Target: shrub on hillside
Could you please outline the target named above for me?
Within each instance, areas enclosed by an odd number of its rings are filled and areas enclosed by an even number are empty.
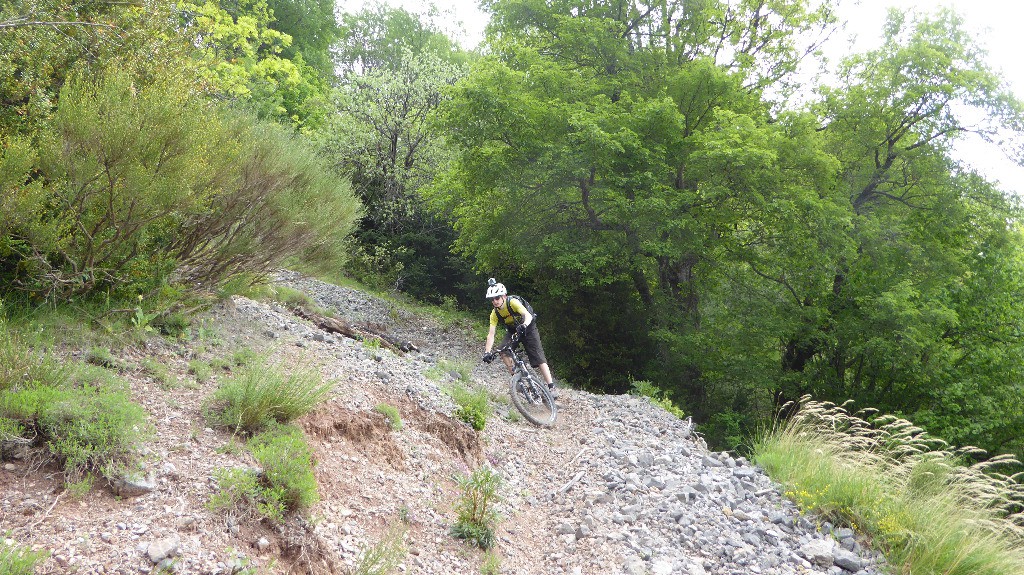
[[[222,382],[214,394],[209,416],[221,423],[245,433],[257,432],[273,423],[287,423],[308,412],[324,399],[333,387],[332,382],[323,382],[319,374],[311,370],[301,370],[288,374],[283,373],[280,368],[261,360],[240,369],[236,374]]]
[[[452,397],[456,404],[455,417],[467,423],[477,431],[482,431],[493,412],[486,389],[482,388],[472,389],[464,385],[460,380],[444,390]]]
[[[135,457],[137,449],[151,432],[144,409],[132,402],[126,392],[112,389],[80,388],[60,388],[48,386],[35,386],[30,388],[0,393],[0,418],[15,422],[24,434],[30,433],[37,434],[44,440],[50,452],[62,466],[68,481],[78,481],[88,473],[97,472],[109,477],[126,468]]]
[[[316,481],[313,472],[313,453],[302,434],[297,428],[284,426],[275,426],[268,431],[255,436],[249,442],[249,449],[264,471],[263,477],[271,490],[278,493],[287,510],[292,511],[308,508],[319,500]]]
[[[286,426],[272,426],[269,430],[253,437],[248,444],[253,455],[260,465],[262,472],[251,469],[225,469],[214,472],[219,488],[208,503],[212,510],[268,519],[277,522],[282,521],[286,512],[305,509],[318,501],[317,484],[314,476],[312,451],[298,429]]]
[[[278,126],[260,123],[247,115],[223,111],[200,99],[187,83],[165,78],[141,81],[115,70],[95,78],[74,75],[62,89],[52,124],[33,140],[14,138],[0,152],[0,293],[14,288],[55,300],[103,291],[125,299],[152,292],[169,281],[206,290],[240,273],[265,274],[293,256],[324,266],[337,266],[345,258],[345,240],[360,215],[361,206],[344,181],[338,178],[295,136]]]
[[[454,537],[466,540],[485,550],[490,549],[494,543],[494,531],[498,518],[498,513],[494,506],[500,501],[498,493],[501,483],[501,477],[490,467],[485,465],[476,469],[470,476],[461,478],[459,484],[462,492],[456,504],[457,520],[450,530]]]

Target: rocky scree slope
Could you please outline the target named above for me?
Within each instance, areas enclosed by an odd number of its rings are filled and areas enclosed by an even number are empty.
[[[419,574],[480,574],[485,555],[448,534],[459,492],[456,479],[483,464],[492,465],[503,480],[496,550],[504,574],[878,574],[885,570],[880,557],[860,547],[854,533],[804,518],[765,474],[743,459],[708,451],[695,427],[634,396],[604,396],[563,389],[557,424],[545,430],[508,416],[507,376],[501,366],[480,364],[482,345],[467,328],[443,327],[429,317],[413,314],[361,292],[283,271],[276,281],[302,291],[352,325],[364,324],[416,343],[421,352],[397,354],[324,332],[279,305],[236,297],[195,320],[217,336],[175,344],[159,340],[118,353],[119,372],[158,430],[147,447],[148,475],[138,485],[98,486],[77,500],[64,491],[59,474],[30,453],[4,463],[0,473],[0,532],[19,544],[52,551],[39,573],[149,573],[164,569],[179,573],[345,573],[358,564],[361,552],[381,541],[397,524],[405,527],[403,572]],[[238,349],[254,349],[285,369],[314,369],[336,386],[329,400],[299,422],[315,452],[320,501],[307,514],[280,527],[208,510],[206,504],[217,488],[215,470],[255,464],[229,432],[212,427],[202,416],[203,403],[226,372],[201,382],[188,373],[188,362],[222,356]],[[458,377],[439,368],[462,362],[473,365],[472,384],[487,387],[497,411],[480,434],[452,417],[455,407],[443,389]],[[383,402],[398,407],[404,427],[395,432],[374,408]],[[158,381],[140,367],[146,359],[167,365],[173,383]]]

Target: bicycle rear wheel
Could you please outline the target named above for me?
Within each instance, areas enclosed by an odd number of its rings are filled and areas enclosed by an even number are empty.
[[[556,418],[557,412],[555,401],[546,385],[531,374],[514,376],[510,381],[510,391],[512,402],[520,413],[530,422],[539,426],[549,426],[553,424]]]

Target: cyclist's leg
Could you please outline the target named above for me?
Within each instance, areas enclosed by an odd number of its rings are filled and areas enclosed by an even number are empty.
[[[547,363],[542,363],[537,367],[545,381],[550,387],[553,383],[553,378]]]
[[[514,374],[514,365],[511,356],[507,352],[503,352],[499,355],[506,366],[510,375]],[[496,345],[496,349],[500,349],[508,345],[511,338],[511,332],[506,330],[506,334],[500,343]]]
[[[539,335],[539,331],[535,325],[526,331],[523,342],[531,365],[539,370],[545,382],[550,386],[553,382],[549,367],[547,366],[546,358]]]

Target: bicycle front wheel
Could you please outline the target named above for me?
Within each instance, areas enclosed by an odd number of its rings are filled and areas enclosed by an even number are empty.
[[[512,402],[520,413],[530,422],[539,426],[549,426],[553,424],[556,418],[557,412],[555,401],[546,385],[531,374],[523,375],[519,374],[510,380],[510,391]]]

